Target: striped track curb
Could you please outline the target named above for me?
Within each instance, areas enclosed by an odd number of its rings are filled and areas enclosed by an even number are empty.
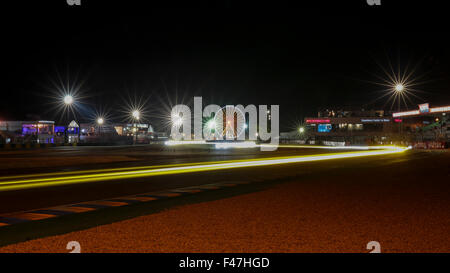
[[[233,181],[231,182],[224,182],[187,187],[155,192],[146,193],[114,198],[93,201],[89,201],[78,203],[45,208],[22,212],[0,215],[0,227],[13,225],[26,222],[55,218],[66,215],[88,212],[108,208],[124,206],[139,203],[148,202],[185,195],[236,186],[238,185],[252,183],[247,181]]]

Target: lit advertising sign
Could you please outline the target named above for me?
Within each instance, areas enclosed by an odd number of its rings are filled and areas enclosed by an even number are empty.
[[[332,125],[330,124],[319,124],[318,127],[318,132],[330,132],[332,128]]]
[[[393,117],[400,117],[405,116],[418,115],[420,114],[419,110],[412,110],[414,111],[409,111],[403,112],[393,113]]]
[[[435,112],[446,112],[450,111],[450,106],[446,106],[444,107],[440,107],[430,108],[430,112],[434,113]]]
[[[419,109],[421,113],[428,113],[429,111],[429,104],[427,103],[423,103],[425,104],[419,104]]]
[[[376,122],[376,123],[381,122],[388,122],[391,120],[389,119],[382,118],[380,119],[361,119],[361,122],[365,123]]]
[[[330,119],[306,119],[306,123],[330,123]]]
[[[417,110],[402,112],[393,113],[393,117],[400,117],[407,116],[420,115],[422,112],[423,114],[432,113],[449,112],[450,110],[450,106],[439,107],[429,108],[429,104],[427,103],[423,104],[420,104],[419,106],[419,110]]]

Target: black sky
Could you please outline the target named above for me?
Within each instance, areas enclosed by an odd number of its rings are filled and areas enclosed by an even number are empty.
[[[375,91],[383,88],[367,81],[379,81],[373,74],[384,76],[377,62],[387,68],[390,61],[395,66],[417,65],[416,76],[423,75],[424,83],[416,88],[425,92],[416,94],[422,98],[413,98],[413,103],[429,102],[435,105],[450,105],[450,37],[444,12],[438,7],[424,2],[419,6],[400,1],[395,5],[382,1],[382,7],[370,7],[363,1],[351,1],[340,4],[323,2],[319,5],[306,4],[301,6],[286,2],[249,2],[245,4],[230,1],[199,3],[190,6],[171,1],[164,4],[146,6],[128,1],[82,1],[82,7],[68,7],[63,0],[37,4],[15,4],[3,9],[9,16],[2,18],[2,65],[4,69],[0,107],[0,119],[23,119],[32,114],[44,119],[58,120],[58,114],[50,106],[51,80],[58,80],[58,72],[64,81],[84,83],[81,90],[87,95],[80,115],[86,118],[99,106],[111,108],[113,114],[123,105],[128,93],[150,98],[146,106],[150,109],[149,121],[156,123],[162,103],[189,101],[195,95],[203,95],[204,103],[229,104],[280,104],[282,129],[286,130],[302,117],[315,115],[319,108],[338,106],[363,106],[367,108],[381,108],[387,100],[372,102],[381,95]]]

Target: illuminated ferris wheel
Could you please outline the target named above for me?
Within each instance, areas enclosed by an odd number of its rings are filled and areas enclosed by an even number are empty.
[[[245,127],[246,129],[245,120],[245,116],[241,110],[233,106],[225,106],[216,113],[214,117],[215,130],[218,136],[222,136],[225,139],[238,139],[242,133],[245,133]]]

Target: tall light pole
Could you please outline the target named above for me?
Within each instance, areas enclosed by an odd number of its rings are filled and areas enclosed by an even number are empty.
[[[306,144],[305,127],[305,125],[304,127],[303,125],[298,128],[298,133],[300,141],[305,141]]]
[[[133,145],[135,145],[137,141],[137,126],[136,122],[138,122],[140,118],[140,112],[139,110],[136,110],[132,111],[132,118],[134,123],[133,134]]]
[[[74,103],[74,99],[72,95],[68,94],[64,96],[63,101],[67,108],[68,107],[72,107],[73,103]],[[75,122],[77,123],[78,127],[78,131],[77,133],[78,139],[77,143],[80,139],[80,132],[81,126],[77,120],[76,116],[74,116]]]
[[[397,83],[399,84],[396,84],[394,88],[394,92],[398,93],[397,94],[398,100],[398,110],[400,113],[400,106],[401,94],[404,90],[405,89],[403,84],[401,83]]]
[[[97,117],[97,122],[99,129],[99,135],[101,135],[101,126],[103,125],[104,121],[105,120],[101,117],[99,117],[98,119]]]
[[[404,92],[405,88],[403,84],[401,83],[397,83],[394,88],[394,92],[397,94],[398,102],[398,111],[399,113],[401,109],[400,105],[401,101],[400,103],[402,92]],[[399,129],[400,137],[402,140],[402,122],[399,123]]]

